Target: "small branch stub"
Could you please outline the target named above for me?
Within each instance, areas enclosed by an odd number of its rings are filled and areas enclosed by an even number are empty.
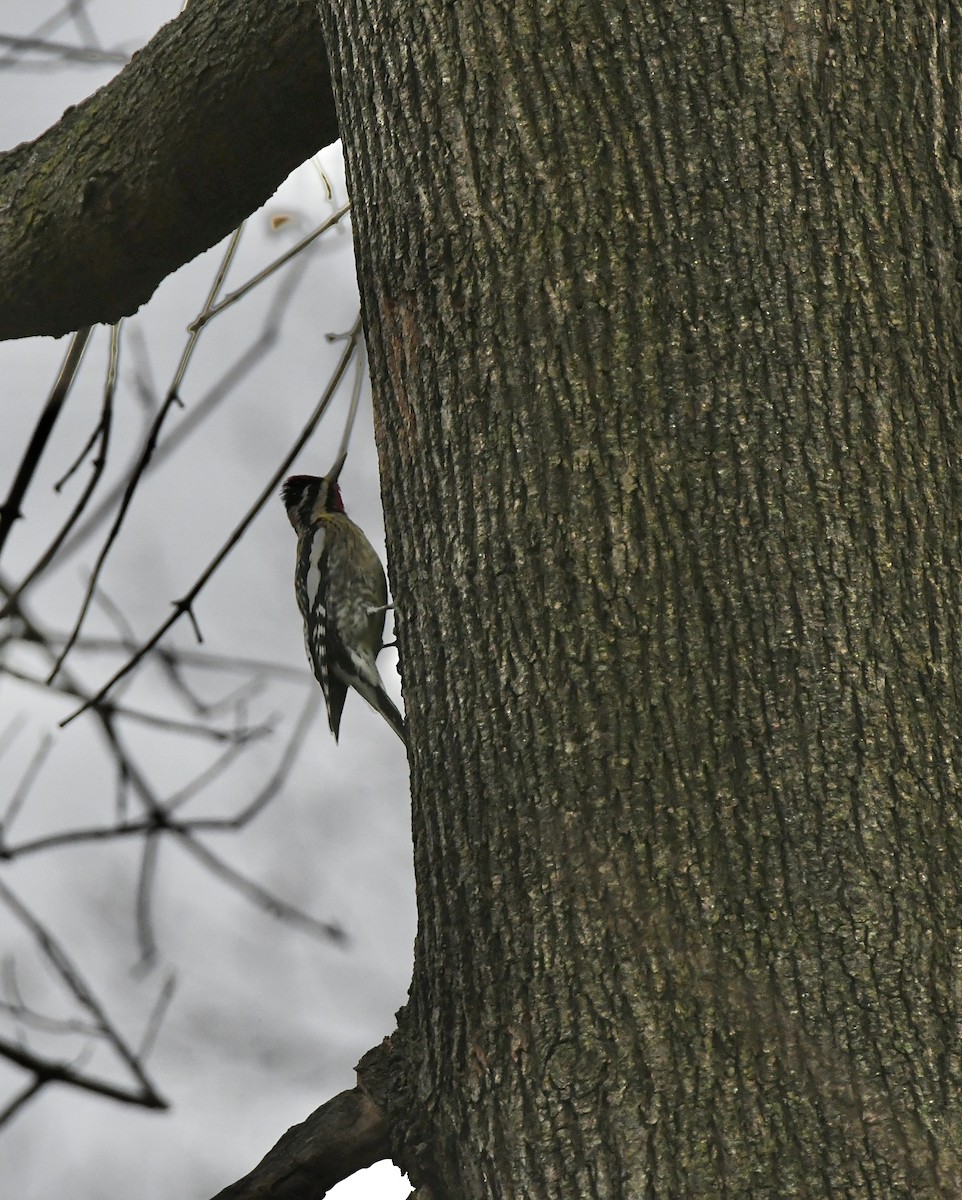
[[[213,1200],[319,1200],[338,1182],[390,1155],[388,1125],[377,1106],[359,1087],[339,1094],[311,1114],[304,1122],[289,1129],[259,1164],[246,1176],[220,1192]]]

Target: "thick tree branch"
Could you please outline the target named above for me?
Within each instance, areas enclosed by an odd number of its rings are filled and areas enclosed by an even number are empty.
[[[64,334],[93,323],[112,322],[142,306],[165,276],[222,238],[270,195],[295,166],[338,136],[328,71],[315,5],[297,0],[213,0],[189,6],[179,18],[164,27],[121,73],[33,143],[24,143],[0,157],[0,338]]]
[[[257,1167],[242,1179],[219,1192],[215,1200],[319,1200],[334,1185],[357,1171],[390,1155],[387,1123],[371,1099],[359,1087],[341,1093],[315,1111],[303,1123],[288,1130]]]

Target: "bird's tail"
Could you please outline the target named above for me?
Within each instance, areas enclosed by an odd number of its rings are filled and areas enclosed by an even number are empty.
[[[406,732],[404,719],[385,689],[376,667],[373,663],[362,661],[356,655],[349,655],[349,662],[339,662],[337,672],[343,682],[357,691],[373,709],[382,715],[406,746]]]
[[[378,690],[376,702],[372,702],[373,705],[389,723],[406,746],[406,728],[404,718],[381,684]]]
[[[406,744],[406,732],[404,718],[387,693],[379,677],[376,684],[373,688],[369,682],[361,679],[354,685],[356,689],[373,708],[382,715],[395,731],[401,740]]]

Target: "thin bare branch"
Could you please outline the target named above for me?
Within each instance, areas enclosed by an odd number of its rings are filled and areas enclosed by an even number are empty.
[[[260,885],[246,877],[222,860],[183,827],[173,826],[171,831],[177,835],[181,845],[213,873],[223,879],[258,907],[273,917],[301,928],[307,932],[327,940],[342,943],[348,938],[341,926],[319,920],[275,896]]]
[[[44,1032],[72,1036],[92,1037],[99,1036],[99,1030],[89,1022],[65,1018],[54,1018],[35,1012],[20,1004],[7,1001],[0,1001],[0,1011],[19,1022]]]
[[[0,68],[11,66],[15,64],[22,65],[22,55],[29,52],[45,54],[57,60],[92,65],[114,64],[124,66],[130,61],[130,55],[120,51],[103,50],[90,46],[78,46],[43,38],[0,34],[0,46],[20,52],[18,56],[5,56],[0,62]]]
[[[91,446],[99,439],[99,446],[92,465],[93,469],[85,487],[64,524],[49,545],[0,610],[0,615],[13,610],[18,599],[56,556],[68,538],[71,531],[85,510],[101,478],[106,465],[112,426],[113,401],[115,392],[119,351],[120,324],[111,327],[110,352],[102,411],[99,422],[82,453],[64,476],[54,487],[58,491],[86,456]]]
[[[50,35],[70,25],[75,26],[79,39],[99,51],[104,49],[86,10],[86,0],[68,0],[64,4],[34,27],[26,37],[47,42]],[[0,66],[11,65],[15,57],[0,59]]]
[[[288,309],[305,274],[309,260],[299,259],[278,285],[267,323],[254,341],[249,344],[218,380],[199,400],[192,402],[191,407],[157,447],[144,473],[153,472],[176,451],[212,413],[218,410],[222,402],[232,394],[234,388],[273,347],[278,340],[281,322]],[[68,557],[79,549],[114,510],[123,494],[125,483],[121,482],[106,493],[103,498],[60,550],[61,558]]]
[[[171,971],[164,979],[155,1002],[149,1015],[142,1038],[137,1050],[138,1056],[142,1061],[146,1061],[154,1045],[167,1012],[176,990],[176,975]]]
[[[140,956],[138,966],[143,969],[150,967],[156,960],[156,941],[153,930],[152,909],[153,886],[155,881],[160,842],[156,827],[147,833],[144,839],[136,891],[135,920],[138,947]]]
[[[52,737],[46,733],[40,740],[37,748],[12,795],[6,811],[0,821],[0,845],[2,845],[16,817],[28,797],[37,776],[50,751],[52,744]]]
[[[65,10],[72,22],[76,25],[79,35],[85,42],[101,48],[101,40],[98,35],[88,12],[88,6],[89,0],[67,0]]]
[[[0,845],[0,858],[13,859],[46,850],[85,843],[142,836],[175,828],[186,834],[199,833],[233,832],[242,828],[257,816],[279,792],[290,773],[305,743],[305,735],[316,717],[320,704],[319,693],[312,687],[293,731],[283,750],[275,770],[262,789],[232,817],[198,817],[173,820],[169,814],[183,797],[176,793],[167,807],[138,820],[121,822],[111,825],[62,830],[13,845]]]
[[[291,680],[302,678],[305,672],[302,667],[262,659],[222,654],[207,650],[202,651],[187,647],[173,651],[160,647],[154,650],[155,658],[174,660],[179,666],[208,671],[225,672],[257,672],[265,676]],[[102,637],[80,638],[75,648],[75,652],[85,651],[94,653],[111,652],[130,649],[124,640]],[[64,640],[58,635],[50,635],[51,645],[56,645]],[[230,696],[216,703],[212,707],[221,707],[230,701]],[[211,706],[204,706],[209,710]]]
[[[347,458],[350,440],[352,434],[357,412],[364,379],[365,353],[363,341],[357,357],[356,369],[350,404],[335,465],[331,473],[337,475]]]
[[[198,644],[202,644],[204,640],[196,615],[191,607],[188,604],[183,610],[187,617]],[[176,602],[179,604],[182,602]]]
[[[227,747],[218,757],[195,777],[168,798],[165,804],[165,811],[171,813],[188,803],[207,788],[212,783],[226,772],[244,748],[244,743],[236,742]]]
[[[74,334],[63,364],[36,426],[8,495],[0,509],[0,555],[15,521],[22,516],[21,507],[23,500],[77,373],[91,333],[89,326]]]
[[[178,656],[175,652],[165,658],[158,653],[155,657],[174,689],[188,704],[196,715],[205,716],[210,714],[210,706],[200,700],[187,685],[178,664]],[[136,652],[139,642],[133,630],[120,610],[109,598],[101,586],[95,594],[95,599],[116,626],[121,637],[120,647],[126,656]]]
[[[244,227],[244,222],[241,222],[231,236],[198,320],[188,327],[188,338],[177,369],[168,391],[168,399],[175,397],[180,404],[179,393],[187,368],[195,350],[204,320],[212,311],[236,252]]]
[[[240,829],[260,813],[279,792],[290,773],[306,741],[306,735],[317,716],[320,706],[320,692],[316,687],[310,686],[308,697],[289,740],[283,751],[276,770],[258,794],[232,818],[226,819],[215,828]],[[194,830],[211,829],[216,827],[196,818],[190,825]]]
[[[110,336],[107,375],[105,379],[103,408],[100,420],[80,453],[65,473],[54,485],[54,490],[59,493],[80,466],[99,438],[102,446],[94,463],[94,467],[102,470],[106,453],[104,442],[108,439],[112,413],[112,404],[116,388],[122,321],[110,327]]]
[[[41,1057],[0,1036],[0,1057],[34,1073],[38,1083],[61,1082],[119,1102],[154,1109],[165,1109],[169,1107],[168,1102],[148,1085],[138,1089],[126,1088],[98,1078],[81,1073],[73,1066],[63,1062]]]
[[[0,1012],[25,1026],[28,1026],[49,1034],[61,1034],[67,1036],[80,1036],[89,1038],[99,1036],[99,1030],[89,1022],[67,1018],[57,1018],[33,1011],[18,1003],[0,999]]]
[[[0,1128],[8,1123],[16,1114],[22,1108],[41,1091],[49,1080],[41,1075],[36,1075],[33,1080],[6,1105],[0,1112]]]
[[[271,734],[273,725],[266,721],[254,726],[239,726],[230,730],[193,721],[178,719],[106,701],[100,705],[101,711],[108,716],[126,719],[147,726],[175,734],[203,738],[210,741],[234,744],[245,744]],[[78,700],[86,699],[87,694],[61,677],[55,684],[51,685],[46,680],[9,665],[4,665],[2,673],[6,676],[42,690],[53,690]]]
[[[162,426],[173,405],[184,407],[178,391],[196,344],[198,335],[192,332],[189,337],[178,368],[167,395],[148,432],[143,449],[130,474],[113,523],[97,558],[74,628],[56,661],[49,677],[52,682],[78,636],[91,602],[104,563],[119,533],[139,483],[155,450]],[[243,226],[243,222],[232,235],[205,302],[205,310],[209,309],[218,295],[230,264],[236,251]]]
[[[184,613],[188,611],[205,585],[226,558],[275,491],[294,460],[311,435],[333,398],[356,349],[360,333],[361,325],[359,316],[350,339],[318,404],[301,433],[263,491],[211,562],[185,596],[174,604],[174,612],[143,645],[139,651],[92,697],[61,723],[62,727],[102,701],[113,686],[128,674],[161,639]]]
[[[159,810],[159,801],[143,775],[126,751],[118,735],[115,725],[114,713],[101,702],[92,705],[103,737],[117,767],[118,787],[118,813],[124,813],[127,790],[133,790],[148,811]],[[16,614],[23,628],[23,637],[33,643],[51,660],[54,656],[48,638],[36,621],[28,612],[22,600],[16,604]],[[74,695],[87,698],[87,694],[67,669],[61,668],[61,681]],[[0,576],[0,592],[9,595],[12,591],[7,582]]]
[[[251,290],[300,253],[326,231],[339,223],[350,211],[350,204],[345,204],[323,223],[302,239],[294,246],[252,277],[239,288],[225,296],[221,302],[204,310],[187,328],[191,333],[196,334],[213,318],[238,301]]]
[[[62,981],[81,1006],[90,1014],[102,1037],[113,1049],[139,1085],[141,1102],[147,1102],[142,1098],[151,1097],[154,1107],[163,1107],[164,1103],[148,1078],[139,1059],[110,1020],[78,969],[61,946],[48,930],[4,883],[0,880],[0,899],[30,933],[33,940]],[[71,1071],[61,1065],[58,1069]]]
[[[7,956],[3,961],[2,968],[3,990],[8,999],[0,1001],[0,1010],[6,1013],[20,1023],[45,1032],[89,1038],[99,1036],[99,1029],[91,1022],[74,1018],[50,1017],[33,1010],[26,1002],[21,991],[16,972],[16,964],[13,956]]]
[[[0,858],[11,860],[52,849],[94,842],[139,838],[157,830],[159,822],[151,816],[131,821],[122,820],[110,825],[61,830],[54,833],[42,835],[11,846],[0,846]]]

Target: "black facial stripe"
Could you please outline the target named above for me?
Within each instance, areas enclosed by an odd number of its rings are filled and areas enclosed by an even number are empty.
[[[288,512],[292,514],[296,514],[303,524],[308,524],[317,501],[323,480],[310,476],[292,476],[284,484],[282,490],[282,500]]]

